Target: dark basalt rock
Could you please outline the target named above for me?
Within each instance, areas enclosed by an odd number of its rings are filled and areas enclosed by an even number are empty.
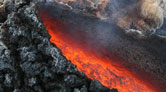
[[[8,0],[5,5],[5,9],[8,16],[4,23],[0,27],[0,92],[74,92],[99,92],[98,89],[101,92],[116,92],[109,89],[105,87],[98,82],[90,80],[82,73],[78,71],[75,65],[74,65],[63,56],[58,48],[53,44],[49,42],[50,37],[47,31],[41,22],[38,9],[35,3],[28,0]]]
[[[90,85],[90,90],[93,92],[100,92],[104,90],[106,92],[110,91],[109,90],[109,89],[105,87],[105,88],[101,85],[99,81],[92,81]],[[116,92],[116,91],[115,90],[115,92]]]

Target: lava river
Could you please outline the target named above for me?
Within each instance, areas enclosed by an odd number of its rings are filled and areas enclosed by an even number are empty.
[[[123,63],[121,62],[125,62],[115,53],[108,50],[107,49],[109,48],[103,48],[101,43],[97,40],[94,39],[97,37],[89,35],[89,32],[88,34],[85,27],[82,32],[81,29],[72,27],[72,25],[64,20],[60,20],[53,16],[47,11],[43,9],[40,12],[41,19],[42,19],[45,26],[51,36],[51,37],[50,41],[56,45],[62,52],[64,56],[74,64],[77,66],[78,70],[86,74],[91,79],[100,81],[103,85],[110,88],[114,88],[118,89],[119,92],[158,92],[160,91],[156,91],[155,87],[148,83],[149,80],[145,80],[138,75],[142,73],[140,73],[136,74],[125,67],[134,66],[133,64],[129,64]],[[143,75],[146,76],[146,74]]]

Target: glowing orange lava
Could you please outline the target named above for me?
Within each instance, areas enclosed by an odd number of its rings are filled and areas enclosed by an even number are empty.
[[[98,50],[101,50],[102,54],[98,53],[98,51],[92,50],[95,48],[89,48],[90,44],[89,45],[85,44],[87,42],[81,42],[81,40],[77,41],[79,40],[71,34],[65,33],[64,30],[67,31],[66,26],[67,24],[64,23],[50,16],[47,12],[41,11],[41,14],[40,14],[46,28],[51,36],[51,37],[50,41],[56,45],[62,52],[64,56],[74,64],[77,66],[78,70],[84,73],[90,78],[94,80],[98,80],[104,85],[107,87],[111,88],[115,88],[118,89],[119,92],[155,92],[150,88],[143,82],[135,77],[134,77],[132,73],[124,69],[121,65],[117,64],[115,60],[118,60],[118,59],[110,59],[115,57],[113,56],[115,55],[110,54],[106,51],[103,49],[99,48]],[[85,35],[87,34],[83,34],[81,35]],[[107,56],[105,55],[103,54],[107,54]],[[95,44],[95,43],[96,42],[92,43]],[[113,60],[115,61],[113,62],[112,62]]]

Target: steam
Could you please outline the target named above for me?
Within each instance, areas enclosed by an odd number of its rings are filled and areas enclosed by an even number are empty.
[[[165,12],[163,8],[165,7],[160,7],[165,3],[162,3],[166,1],[164,0],[142,0],[141,4],[140,8],[141,6],[141,16],[142,14],[143,18],[145,18],[144,20],[144,24],[146,28],[146,29],[153,30],[157,29],[161,27],[164,21],[164,12]],[[151,22],[153,23],[148,23]]]
[[[135,27],[136,25],[137,30],[139,30],[143,33],[150,32],[154,32],[155,30],[160,28],[163,24],[165,15],[166,15],[166,0],[128,0],[130,1],[122,0],[112,0],[110,1],[104,0],[97,6],[101,6],[98,8],[102,11],[99,11],[98,16],[103,18],[103,17],[110,21],[114,22],[122,28],[125,29],[129,29],[131,24],[134,23]]]

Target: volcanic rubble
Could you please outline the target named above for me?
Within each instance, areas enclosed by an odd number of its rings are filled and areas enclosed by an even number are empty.
[[[117,92],[116,88],[111,90],[105,87],[98,81],[88,79],[84,74],[78,71],[75,65],[74,65],[64,57],[59,49],[53,44],[49,42],[50,37],[45,27],[42,23],[40,19],[38,8],[35,3],[31,2],[31,0],[6,0],[2,10],[4,14],[8,16],[3,16],[4,18],[0,20],[1,24],[0,25],[0,92]]]

